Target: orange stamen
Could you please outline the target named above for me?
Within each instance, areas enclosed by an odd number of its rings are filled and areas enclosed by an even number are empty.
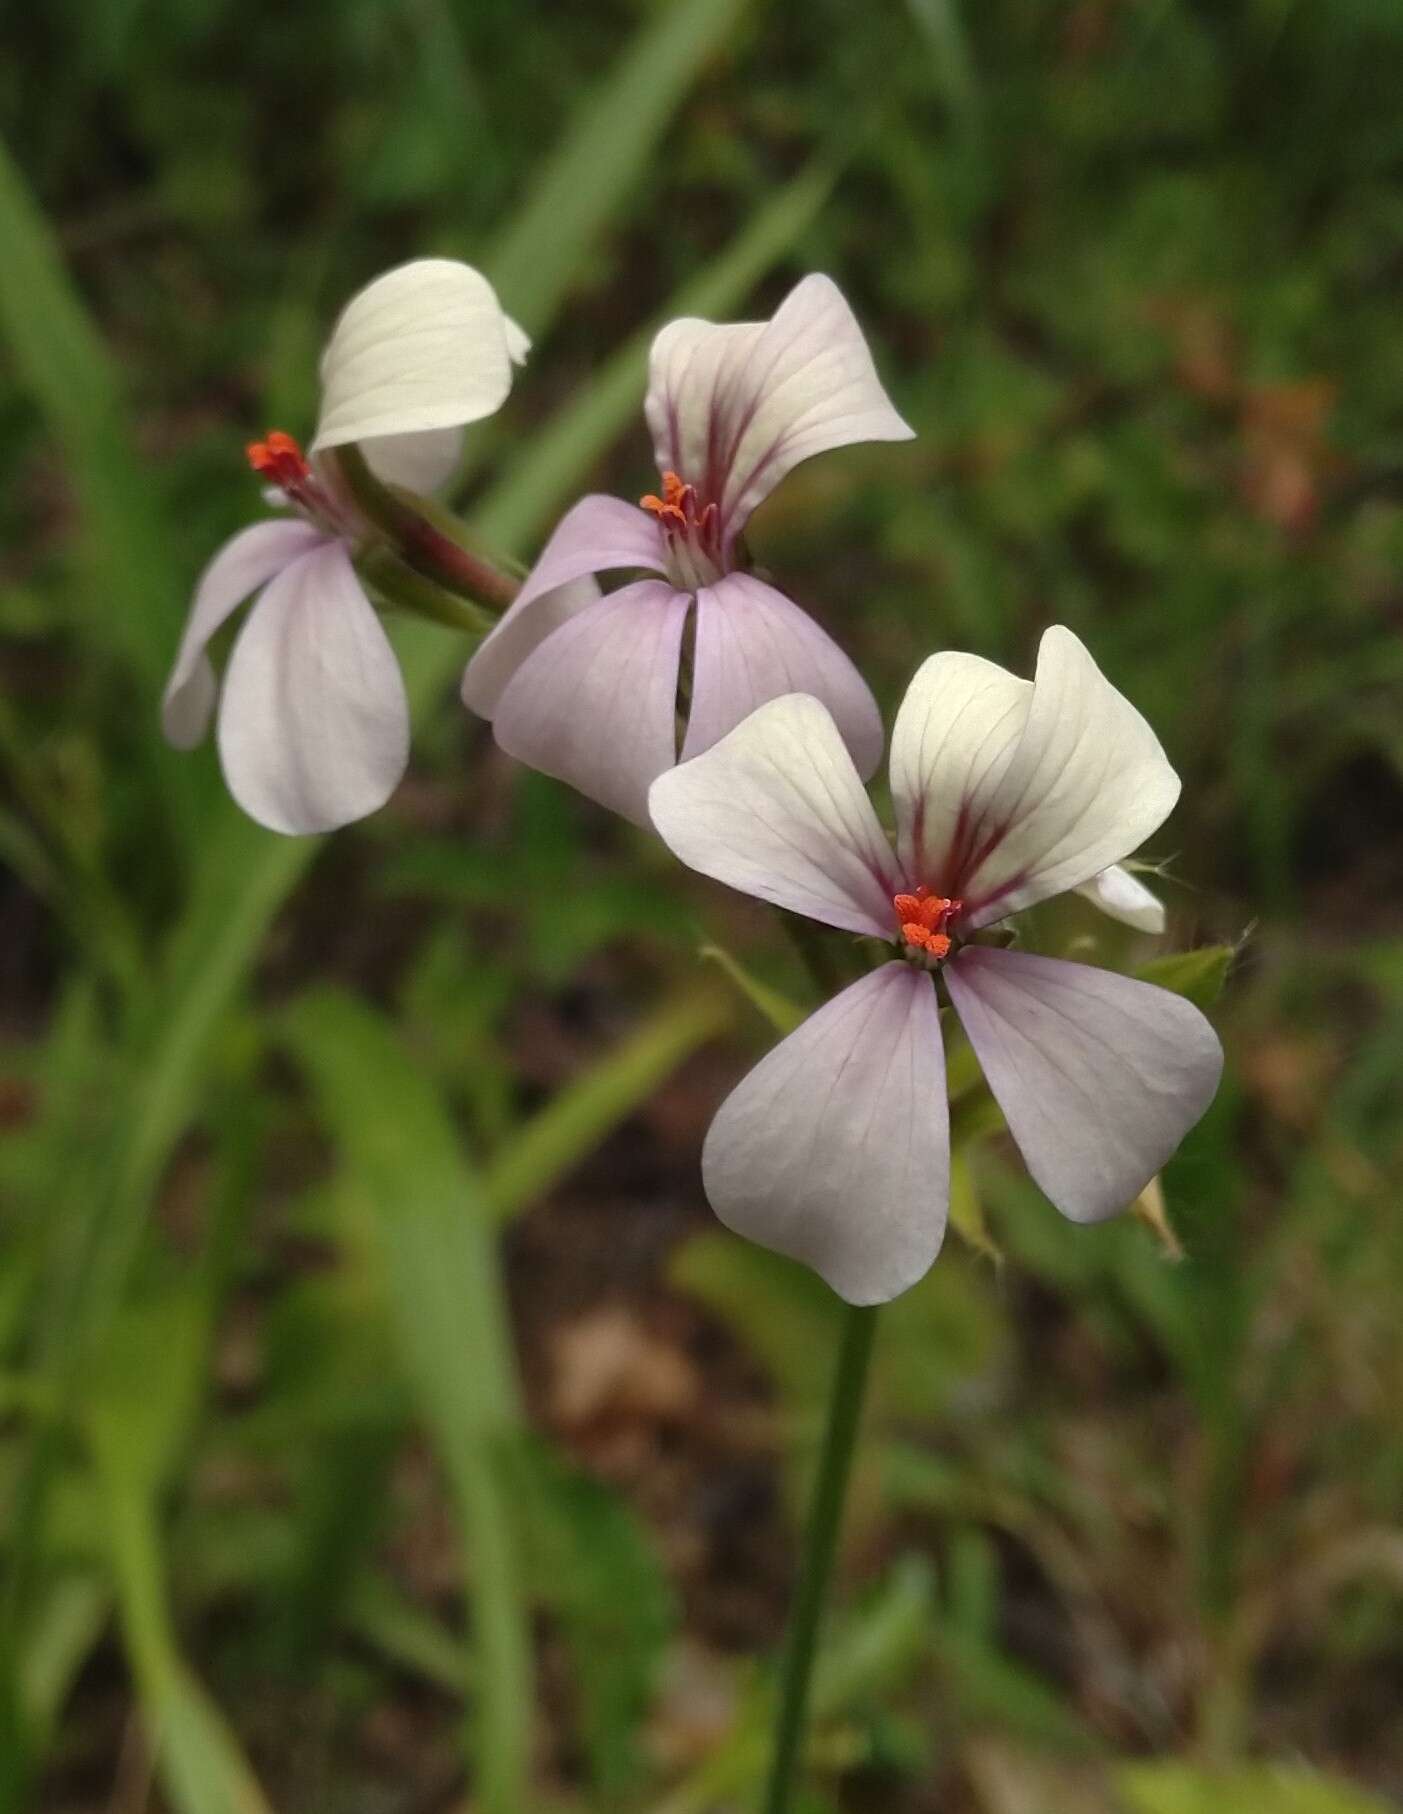
[[[659,519],[671,522],[686,530],[695,502],[695,488],[685,482],[674,471],[668,470],[662,474],[663,495],[647,494],[639,500],[641,507],[657,515]]]
[[[962,908],[962,902],[933,894],[924,885],[913,893],[903,892],[893,896],[893,905],[901,935],[907,945],[923,951],[936,960],[944,958],[949,952],[952,942],[944,929]]]
[[[933,958],[940,959],[946,956],[950,950],[952,941],[948,935],[933,931],[915,922],[902,924],[901,931],[908,945],[925,950]]]
[[[250,443],[246,450],[249,465],[255,471],[283,490],[292,493],[310,477],[310,467],[297,441],[282,431],[271,431],[263,441]]]

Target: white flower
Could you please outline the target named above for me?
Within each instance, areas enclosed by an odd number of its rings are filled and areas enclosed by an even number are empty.
[[[810,1264],[849,1302],[880,1302],[911,1286],[932,1264],[942,1242],[949,1194],[949,1128],[936,980],[938,973],[1033,1178],[1064,1216],[1093,1222],[1132,1203],[1213,1099],[1223,1054],[1207,1020],[1182,997],[1113,972],[975,941],[974,934],[1035,903],[1101,879],[1164,821],[1180,783],[1146,721],[1102,676],[1078,638],[1060,626],[1044,635],[1033,684],[971,654],[936,654],[918,670],[897,717],[889,757],[897,846],[889,844],[830,714],[815,698],[791,695],[766,704],[711,749],[654,780],[648,801],[658,833],[690,867],[784,908],[893,946],[895,956],[814,1013],[747,1076],[719,1109],[703,1148],[703,1179],[713,1208],[737,1232]],[[1114,878],[1104,889],[1124,907],[1127,895]]]
[[[409,758],[409,714],[403,682],[387,636],[352,567],[352,553],[370,532],[341,481],[330,451],[356,442],[377,478],[423,492],[444,482],[458,462],[463,426],[496,412],[510,391],[513,363],[524,359],[529,342],[502,310],[488,281],[470,266],[431,258],[402,266],[369,283],[342,311],[322,357],[322,412],[309,459],[290,436],[276,432],[249,448],[250,463],[274,486],[273,499],[294,513],[241,531],[219,551],[201,576],[163,702],[164,735],[179,748],[191,748],[204,737],[215,704],[216,682],[206,649],[217,630],[243,599],[258,595],[232,651],[219,700],[218,745],[229,790],[250,817],[281,833],[309,833],[332,829],[376,811],[396,788]]]

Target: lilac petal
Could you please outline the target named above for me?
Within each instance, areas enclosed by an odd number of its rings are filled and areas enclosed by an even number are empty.
[[[163,732],[169,742],[182,750],[194,747],[205,735],[215,698],[215,678],[204,649],[233,610],[275,574],[324,541],[322,533],[300,519],[260,522],[237,534],[217,552],[198,581],[184,633],[161,705]]]
[[[845,930],[886,939],[895,935],[893,896],[905,882],[831,715],[817,699],[791,694],[764,705],[709,750],[660,776],[649,792],[649,807],[655,828],[677,857],[694,869],[753,896]]]
[[[1096,1222],[1128,1206],[1167,1161],[1214,1097],[1224,1061],[1217,1036],[1203,1015],[1181,996],[1110,971],[1009,950],[966,945],[943,969],[952,1001],[1032,1177],[1061,1213],[1076,1222]]]
[[[756,506],[793,467],[821,451],[859,442],[907,440],[914,434],[893,407],[880,382],[862,331],[836,284],[817,273],[799,282],[768,323],[717,325],[690,317],[668,324],[654,340],[645,408],[660,470],[672,470],[698,487],[701,498],[719,503],[723,537],[729,542]]]
[[[519,667],[497,700],[493,726],[499,746],[521,761],[559,779],[639,824],[646,825],[648,784],[675,761],[676,699],[682,636],[692,597],[659,580],[633,583],[594,602],[554,630]]]
[[[764,702],[793,692],[813,696],[828,708],[864,780],[872,774],[880,760],[883,744],[882,721],[871,692],[850,660],[814,620],[774,588],[747,574],[736,572],[699,591],[692,704],[682,754],[684,761],[710,747]]]
[[[935,994],[929,974],[895,961],[868,975],[821,1008],[756,1066],[723,1103],[706,1137],[702,1161],[705,1191],[719,1218],[736,1233],[811,1266],[842,1297],[852,1304],[883,1303],[911,1286],[928,1270],[940,1249],[949,1207],[949,1131],[941,1034]]]
[[[368,815],[385,802],[405,771],[409,746],[408,704],[398,664],[376,613],[363,592],[343,543],[332,541],[303,556],[268,583],[240,633],[226,672],[219,713],[219,748],[226,779],[235,798],[250,816],[274,830],[292,834],[326,831]]]
[[[594,493],[574,505],[554,531],[511,606],[473,656],[463,677],[462,696],[469,708],[490,719],[509,680],[531,652],[565,620],[598,598],[598,588],[587,581],[596,573],[627,569],[663,573],[667,561],[656,517],[617,498]]]

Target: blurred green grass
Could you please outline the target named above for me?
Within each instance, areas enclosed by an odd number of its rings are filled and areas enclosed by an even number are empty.
[[[1246,941],[1222,1008],[1232,1082],[1165,1182],[1186,1261],[1170,1265],[1138,1224],[1073,1232],[992,1157],[965,1184],[1003,1264],[955,1248],[888,1319],[844,1609],[826,1660],[811,1808],[1334,1814],[1403,1802],[1403,1599],[1398,1052],[1403,1046],[1403,641],[1402,14],[1373,0],[842,6],[708,0],[527,9],[492,0],[235,8],[225,0],[63,1],[0,29],[0,313],[13,361],[1,374],[1,1020],[0,1487],[7,1581],[0,1621],[0,1806],[148,1806],[148,1730],[162,1733],[160,1793],[175,1810],[429,1808],[472,1774],[484,1806],[510,1809],[528,1768],[545,1807],[695,1809],[744,1805],[760,1760],[767,1688],[743,1657],[772,1650],[787,1577],[794,1449],[807,1453],[827,1354],[825,1301],[790,1270],[711,1231],[694,1169],[705,1113],[764,1032],[715,977],[688,994],[702,912],[771,984],[794,981],[758,920],[695,891],[640,838],[501,760],[451,697],[458,650],[432,632],[404,646],[418,707],[414,774],[384,815],[326,845],[287,845],[244,825],[222,797],[212,754],[180,760],[159,746],[154,701],[196,570],[254,503],[239,449],[266,425],[309,426],[319,334],[346,294],[395,259],[435,251],[483,262],[538,341],[507,412],[478,439],[464,500],[477,527],[526,559],[573,490],[651,483],[638,403],[648,325],[668,310],[758,314],[804,269],[827,268],[848,288],[918,443],[836,456],[796,473],[755,524],[757,554],[857,652],[888,707],[923,654],[949,644],[1024,666],[1043,623],[1069,622],[1157,727],[1186,787],[1160,843],[1179,942]],[[477,1169],[512,1223],[502,1281],[491,1242],[470,1243],[440,1315],[415,1318],[415,1246]],[[472,1359],[507,1294],[523,1403]],[[417,1064],[401,1103],[355,1060],[397,1039]],[[396,1219],[393,1146],[360,1138],[375,1110],[412,1126]],[[462,1153],[427,1165],[425,1128],[457,1129]],[[519,1511],[504,1554],[493,1494]]]

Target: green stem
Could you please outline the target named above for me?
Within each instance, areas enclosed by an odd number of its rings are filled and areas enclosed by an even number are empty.
[[[818,1632],[835,1554],[876,1327],[877,1306],[850,1306],[845,1309],[843,1333],[804,1544],[783,1669],[772,1765],[764,1805],[764,1814],[787,1814],[803,1737]]]
[[[357,505],[367,520],[381,530],[402,558],[411,567],[443,587],[500,613],[509,606],[519,589],[519,580],[464,546],[399,491],[381,482],[370,470],[357,446],[347,445],[336,449],[337,464]]]
[[[444,625],[474,639],[482,639],[496,623],[496,616],[457,592],[451,591],[412,568],[389,545],[379,545],[362,554],[357,561],[358,570],[379,605],[408,611],[421,618]]]

